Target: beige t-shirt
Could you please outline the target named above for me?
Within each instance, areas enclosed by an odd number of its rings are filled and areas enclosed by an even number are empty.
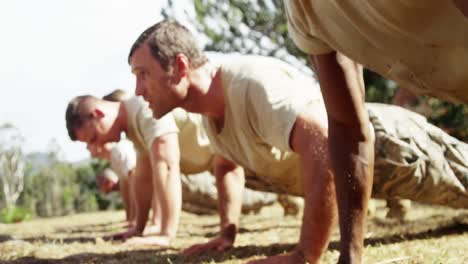
[[[296,195],[302,195],[302,169],[299,155],[292,152],[289,143],[291,131],[298,115],[308,104],[315,103],[323,104],[319,86],[313,79],[302,74],[291,66],[277,59],[255,56],[242,56],[237,59],[221,65],[221,74],[225,100],[225,110],[224,125],[219,134],[212,120],[203,116],[205,126],[214,152],[246,168],[246,186],[256,189]]]
[[[127,113],[128,125],[126,133],[127,137],[134,145],[137,155],[146,155],[150,152],[152,145],[154,139],[163,135],[171,133],[176,133],[179,131],[171,114],[168,114],[159,119],[153,118],[152,112],[147,102],[138,96],[139,97],[133,97],[127,100],[123,101],[124,106]]]
[[[136,155],[135,150],[133,144],[128,140],[124,139],[116,143],[112,143],[112,147],[110,151],[110,158],[109,162],[110,164],[110,168],[118,175],[120,179],[127,179],[131,170],[133,170],[136,166]]]
[[[468,102],[468,21],[451,1],[422,0],[366,1],[316,0],[302,0],[288,1],[284,1],[290,36],[299,48],[310,54],[325,54],[335,50],[360,63],[365,67],[399,83],[415,92],[436,96],[444,99],[461,102]]]
[[[210,143],[202,123],[202,118],[200,114],[189,113],[180,108],[176,108],[168,115],[172,115],[179,132],[178,135],[180,151],[180,169],[183,174],[194,174],[211,170],[212,166],[213,153],[210,147]],[[120,171],[128,171],[136,166],[135,155],[135,151],[131,142],[127,140],[122,140],[114,146],[111,152],[111,167],[118,173]]]
[[[212,166],[213,153],[210,147],[210,142],[202,123],[202,118],[200,114],[189,113],[180,108],[177,108],[172,111],[172,114],[179,130],[179,134],[180,158],[180,168],[182,173],[187,174],[193,174],[211,170]]]

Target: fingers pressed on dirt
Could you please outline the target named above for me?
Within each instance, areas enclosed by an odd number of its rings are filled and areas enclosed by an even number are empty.
[[[199,251],[198,248],[201,246],[199,245],[196,245],[192,246],[182,251],[182,255],[186,256],[190,256],[195,254],[195,253]]]

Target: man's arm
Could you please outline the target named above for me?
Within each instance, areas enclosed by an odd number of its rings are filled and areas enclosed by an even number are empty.
[[[334,182],[330,167],[328,148],[327,123],[326,114],[322,104],[315,104],[310,106],[305,110],[298,114],[289,138],[291,148],[301,157],[302,173],[303,171],[302,182],[304,197],[304,210],[299,242],[295,250],[287,254],[280,255],[257,261],[249,262],[249,264],[282,264],[319,263],[321,256],[327,247],[332,230],[336,222],[336,199]]]
[[[242,197],[245,181],[244,171],[243,168],[228,160],[220,156],[216,155],[213,160],[214,168],[214,172],[216,179],[216,183],[218,194],[218,209],[220,216],[221,224],[220,222],[221,232],[219,236],[206,243],[194,245],[183,251],[183,255],[189,255],[196,254],[210,250],[223,251],[232,247],[234,243],[237,231],[239,218],[241,213],[242,201]]]
[[[127,179],[121,178],[118,183],[118,187],[120,191],[122,198],[126,215],[126,219],[128,223],[129,222],[131,221],[131,205],[129,185],[129,179]]]
[[[134,180],[132,180],[132,185],[134,195],[136,219],[136,226],[130,228],[124,232],[115,234],[109,237],[105,237],[105,239],[127,239],[134,236],[141,236],[144,230],[148,217],[149,210],[151,206],[151,201],[153,193],[153,187],[151,183],[151,164],[150,160],[148,156],[138,156],[137,158],[135,171]]]
[[[176,236],[181,211],[182,201],[180,174],[179,164],[180,160],[180,156],[178,140],[176,133],[171,133],[158,137],[153,141],[151,151],[152,177],[155,198],[159,203],[161,215],[155,217],[161,217],[161,236],[167,238],[168,242]]]
[[[299,244],[297,248],[310,263],[318,263],[328,244],[332,229],[336,221],[336,199],[335,188],[333,180],[333,175],[330,168],[328,145],[328,134],[325,113],[321,105],[312,105],[305,111],[299,114],[292,130],[290,138],[290,144],[293,150],[301,156],[301,162],[303,173],[302,181],[304,193],[305,204]]]
[[[461,11],[464,16],[468,19],[468,1],[464,0],[453,0],[455,6]]]
[[[369,125],[369,121],[365,106],[363,73],[360,65],[339,54],[334,52],[330,54],[311,56],[311,60],[314,64],[320,83],[328,114],[329,138],[329,149],[338,201],[339,217],[341,239],[340,244],[340,263],[361,263],[364,234],[364,227],[367,209],[367,204],[371,193],[373,173],[374,151],[373,141]]]
[[[136,205],[136,201],[135,194],[136,196],[136,191],[134,187],[135,183],[135,168],[133,168],[133,169],[129,171],[128,176],[129,194],[130,210],[130,226],[135,226],[136,224],[136,210],[137,206]]]

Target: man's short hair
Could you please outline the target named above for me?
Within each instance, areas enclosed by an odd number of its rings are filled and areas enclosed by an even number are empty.
[[[199,47],[196,40],[191,32],[185,27],[176,21],[170,20],[164,20],[146,29],[137,39],[131,48],[128,58],[128,63],[131,64],[131,59],[135,51],[145,43],[148,45],[154,58],[159,62],[161,66],[166,72],[170,72],[175,59],[178,54],[184,54],[189,60],[192,67],[197,68],[206,63],[208,59],[204,53]]]
[[[117,89],[115,90],[109,94],[105,95],[102,99],[108,101],[117,102],[121,102],[131,97],[131,95],[120,89]]]
[[[93,96],[89,95],[81,95],[83,96],[78,96],[72,99],[67,106],[65,120],[66,118],[66,125],[69,136],[71,140],[75,141],[77,140],[76,131],[78,129],[82,126],[84,119],[82,111],[82,103],[87,100],[90,99],[97,99]]]

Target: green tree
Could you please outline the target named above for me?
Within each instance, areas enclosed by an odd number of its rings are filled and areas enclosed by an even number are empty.
[[[10,208],[14,207],[24,188],[24,179],[25,163],[21,145],[23,141],[23,138],[17,128],[9,124],[0,125],[0,184],[2,192],[2,196],[5,207]]]

